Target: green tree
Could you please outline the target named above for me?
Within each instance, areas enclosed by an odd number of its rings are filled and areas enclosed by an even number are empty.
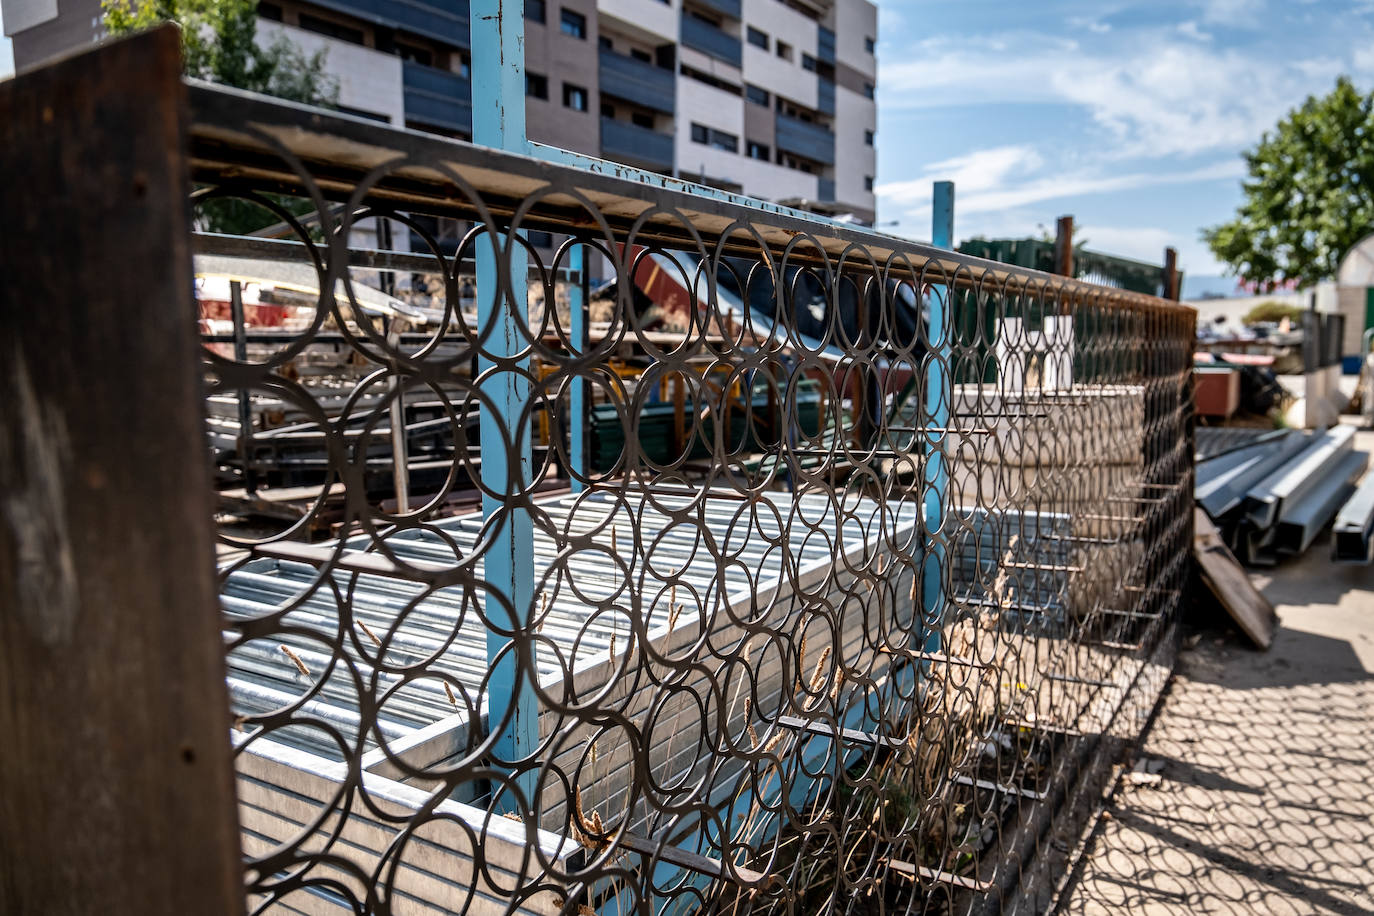
[[[1256,305],[1248,311],[1242,319],[1242,323],[1248,326],[1268,322],[1279,323],[1284,318],[1288,318],[1292,322],[1300,322],[1305,309],[1300,306],[1287,304],[1272,300],[1267,300]]]
[[[102,0],[103,21],[110,34],[117,35],[149,28],[168,21],[180,27],[185,71],[188,76],[290,100],[326,107],[337,106],[339,83],[326,69],[326,51],[308,54],[282,34],[266,46],[256,42],[257,0]],[[209,231],[244,235],[277,224],[280,218],[253,202],[235,198],[217,198],[198,207],[198,223]],[[297,215],[314,210],[309,201],[275,196],[271,199]]]
[[[1245,154],[1249,175],[1243,183],[1244,199],[1233,220],[1205,230],[1202,237],[1231,273],[1267,292],[1292,281],[1303,288],[1334,276],[1343,255],[1374,228],[1374,95],[1359,92],[1348,77],[1340,77],[1333,91],[1321,98],[1313,96],[1285,116],[1272,131],[1265,133],[1256,147]]]
[[[283,35],[264,47],[256,42],[257,0],[101,0],[105,27],[113,36],[148,28],[164,22],[175,22],[181,29],[185,73],[192,77],[291,100],[329,107],[337,106],[339,82],[326,71],[326,53],[324,49],[308,55]]]

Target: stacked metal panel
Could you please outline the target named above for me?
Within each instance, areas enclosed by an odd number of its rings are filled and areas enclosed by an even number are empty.
[[[1253,431],[1247,435],[1238,430],[1199,430],[1195,498],[1222,531],[1236,557],[1251,565],[1273,565],[1280,555],[1297,555],[1305,552],[1356,491],[1356,486],[1369,464],[1369,454],[1354,450],[1354,426],[1340,425],[1312,435],[1297,431]],[[1348,531],[1344,542],[1353,560],[1358,549],[1368,544],[1368,538],[1352,534],[1364,517],[1342,523]],[[1349,546],[1352,535],[1359,544]]]

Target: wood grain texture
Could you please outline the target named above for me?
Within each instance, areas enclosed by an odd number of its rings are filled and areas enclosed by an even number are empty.
[[[1272,644],[1278,623],[1275,609],[1268,599],[1255,588],[1244,569],[1236,559],[1205,512],[1200,508],[1195,508],[1195,530],[1193,551],[1202,579],[1217,600],[1257,648],[1264,650]]]
[[[0,869],[0,912],[8,914],[242,914],[244,907],[228,733],[228,708],[214,583],[211,490],[203,437],[189,250],[184,97],[177,32],[167,27],[103,46],[0,85],[0,210],[5,224],[0,259],[0,567]]]

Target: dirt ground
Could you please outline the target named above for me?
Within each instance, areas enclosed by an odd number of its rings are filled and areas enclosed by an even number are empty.
[[[1070,914],[1374,914],[1374,566],[1337,566],[1330,562],[1329,534],[1324,534],[1304,556],[1252,576],[1277,608],[1282,625],[1270,650],[1260,654],[1223,625],[1193,631],[1180,657],[1177,672],[1136,763],[1110,801],[1074,883],[1066,890],[1059,912]],[[1356,447],[1374,453],[1374,432],[1361,432]]]

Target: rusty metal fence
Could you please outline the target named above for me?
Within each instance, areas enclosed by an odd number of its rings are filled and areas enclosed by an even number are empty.
[[[220,598],[245,884],[253,913],[951,913],[1040,910],[1051,900],[1102,770],[1139,731],[1169,663],[1173,622],[1188,574],[1193,474],[1189,400],[1195,314],[1170,302],[994,264],[800,214],[545,162],[195,85],[188,128],[196,301],[165,303],[168,321],[200,320],[207,445],[217,477]]]

